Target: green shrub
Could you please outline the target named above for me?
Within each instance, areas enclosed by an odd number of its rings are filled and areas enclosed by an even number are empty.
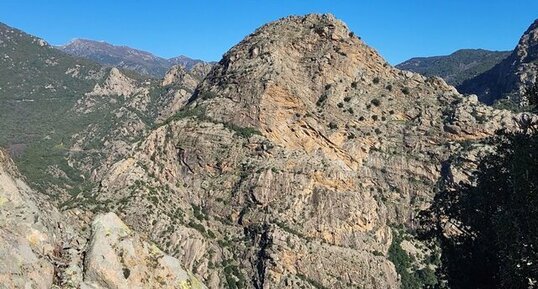
[[[247,282],[245,278],[238,268],[233,262],[232,260],[223,260],[222,265],[224,269],[224,273],[226,281],[228,288],[233,289],[246,288]]]
[[[328,126],[329,126],[330,129],[337,129],[338,127],[338,125],[336,123],[332,122],[330,122]]]
[[[229,129],[235,132],[239,135],[245,138],[248,138],[254,135],[261,135],[261,132],[254,128],[250,127],[241,127],[236,125],[232,123],[224,123],[224,126]]]
[[[193,221],[190,221],[187,225],[190,227],[195,229],[201,233],[205,236],[207,232],[206,231],[205,227],[201,224],[197,223]]]
[[[322,94],[319,98],[317,102],[316,103],[317,106],[322,106],[327,99],[327,95],[326,94]]]
[[[207,99],[216,98],[218,95],[215,93],[211,91],[205,91],[198,94],[198,98],[202,99],[203,100]]]
[[[413,260],[401,246],[401,242],[403,241],[402,233],[397,230],[393,230],[393,240],[388,252],[388,258],[395,266],[397,272],[401,277],[401,289],[415,289],[430,288],[438,282],[434,271],[426,267],[423,269],[419,269],[413,264]]]

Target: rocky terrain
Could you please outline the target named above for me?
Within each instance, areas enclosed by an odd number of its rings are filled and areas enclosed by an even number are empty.
[[[68,198],[96,185],[102,168],[120,159],[130,151],[133,143],[139,140],[159,122],[167,118],[191,96],[196,86],[209,70],[210,65],[205,63],[195,64],[188,72],[179,66],[173,68],[164,80],[153,80],[125,70],[105,67],[90,61],[70,56],[51,47],[44,41],[2,24],[0,30],[0,76],[0,146],[6,148],[32,186],[50,195],[55,195],[60,204]]]
[[[263,26],[229,51],[198,87],[186,106],[147,137],[129,157],[113,165],[91,197],[104,209],[117,211],[129,224],[145,233],[179,259],[211,288],[290,288],[399,288],[401,271],[410,269],[395,267],[388,252],[393,243],[393,233],[403,226],[412,228],[415,214],[432,200],[443,162],[452,157],[460,161],[451,174],[462,180],[466,179],[465,173],[484,148],[476,144],[502,127],[515,127],[519,116],[480,105],[476,97],[464,97],[439,78],[428,78],[393,68],[331,15],[309,15],[305,17],[290,17]],[[411,237],[405,247],[412,251],[421,250],[419,263],[433,253]]]
[[[63,54],[39,39],[2,25],[0,58],[12,64],[0,66],[1,80],[0,100],[25,113],[24,124],[16,114],[0,114],[2,128],[9,132],[0,144],[9,148],[24,178],[5,154],[1,153],[0,188],[0,224],[2,248],[0,262],[0,279],[7,288],[21,286],[75,288],[205,288],[299,288],[417,288],[435,285],[439,255],[437,245],[418,240],[414,234],[417,213],[431,205],[441,178],[467,182],[483,155],[493,149],[484,142],[499,129],[516,130],[521,122],[537,120],[535,115],[496,109],[480,103],[476,95],[464,96],[439,77],[428,77],[394,68],[331,14],[287,17],[262,26],[226,53],[221,61],[213,66],[200,62],[189,70],[180,65],[172,67],[160,81],[117,68],[111,68]],[[60,110],[34,115],[38,107],[27,106],[37,100],[52,101],[61,95]],[[52,79],[54,87],[77,87],[64,94],[45,92]],[[16,127],[30,124],[40,124],[28,137]],[[6,77],[10,75],[30,75],[31,68],[38,71],[34,78]],[[8,260],[21,260],[23,267]],[[414,262],[400,262],[404,256]]]
[[[162,78],[171,67],[175,65],[179,65],[189,71],[197,64],[210,64],[201,60],[194,59],[184,56],[180,56],[168,59],[162,58],[154,55],[148,52],[135,49],[125,46],[116,46],[103,41],[98,41],[83,39],[76,39],[64,45],[56,47],[60,50],[74,56],[92,60],[104,65],[135,71],[140,74],[147,75],[157,78]]]
[[[168,288],[206,288],[198,280],[185,270],[177,259],[165,254],[153,244],[149,243],[132,231],[113,213],[96,216],[91,226],[91,232],[87,232],[86,227],[77,227],[70,216],[63,215],[26,184],[13,164],[1,150],[0,152],[0,288]]]
[[[515,102],[517,105],[524,106],[528,104],[528,100],[525,96],[529,90],[536,85],[536,76],[538,69],[537,65],[538,55],[538,20],[536,20],[523,35],[513,52],[504,60],[489,70],[473,78],[467,80],[457,87],[461,93],[477,94],[482,102],[491,104],[500,99],[509,99]]]
[[[437,76],[442,78],[449,84],[455,86],[459,86],[466,80],[477,76],[490,69],[511,54],[507,51],[491,51],[480,49],[461,49],[449,55],[444,56],[422,57],[412,58],[395,66],[397,69],[412,71],[428,77]]]

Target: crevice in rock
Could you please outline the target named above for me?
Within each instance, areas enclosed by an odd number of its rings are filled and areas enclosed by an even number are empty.
[[[253,255],[252,263],[254,274],[252,277],[252,283],[255,289],[263,289],[266,279],[266,274],[268,265],[272,260],[269,251],[273,243],[270,225],[266,223],[249,226],[245,228],[245,233],[249,239],[251,239],[258,249],[254,257]]]

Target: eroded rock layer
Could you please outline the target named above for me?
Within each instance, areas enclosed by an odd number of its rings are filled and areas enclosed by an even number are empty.
[[[484,148],[471,145],[491,135],[499,128],[514,128],[521,116],[483,106],[474,97],[466,98],[439,78],[428,78],[409,72],[403,72],[388,65],[377,52],[366,45],[341,22],[330,15],[310,15],[303,17],[289,17],[263,26],[229,51],[198,87],[186,106],[142,141],[130,156],[112,166],[92,197],[108,209],[117,210],[130,226],[145,233],[179,259],[211,288],[357,288],[398,288],[400,280],[394,266],[386,256],[392,241],[392,228],[402,224],[412,228],[415,214],[432,200],[443,162],[455,154],[466,157],[459,167],[470,167]],[[453,177],[465,179],[466,175],[454,167]]]

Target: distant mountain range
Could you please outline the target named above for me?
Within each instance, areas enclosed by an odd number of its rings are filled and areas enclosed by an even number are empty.
[[[455,86],[462,84],[466,80],[474,77],[492,68],[510,55],[510,51],[492,51],[481,49],[461,49],[449,55],[444,56],[422,57],[412,58],[395,66],[400,69],[416,72],[426,76],[438,76],[442,78],[448,83]]]
[[[481,102],[488,104],[494,104],[501,100],[504,106],[525,108],[529,103],[528,96],[529,92],[535,90],[538,77],[538,19],[524,32],[514,51],[491,51],[480,49],[465,49],[459,50],[447,56],[423,57],[413,58],[395,66],[400,69],[416,72],[426,76],[438,76],[442,78],[448,83],[456,87],[459,92],[465,94],[476,94]]]
[[[125,46],[118,46],[102,41],[98,41],[83,39],[76,39],[62,46],[55,47],[71,55],[92,60],[107,66],[112,66],[124,69],[132,70],[136,72],[158,78],[162,78],[169,69],[175,65],[180,65],[189,71],[196,63],[205,63],[205,61],[190,58],[186,56],[180,56],[168,59],[156,56],[149,52],[144,51]]]
[[[467,80],[457,87],[460,92],[469,94],[472,93],[478,95],[481,101],[491,104],[501,99],[506,99],[521,107],[529,105],[528,93],[534,89],[538,81],[538,20],[535,20],[529,27],[522,36],[514,50],[510,54],[509,56],[489,70],[471,79]]]

